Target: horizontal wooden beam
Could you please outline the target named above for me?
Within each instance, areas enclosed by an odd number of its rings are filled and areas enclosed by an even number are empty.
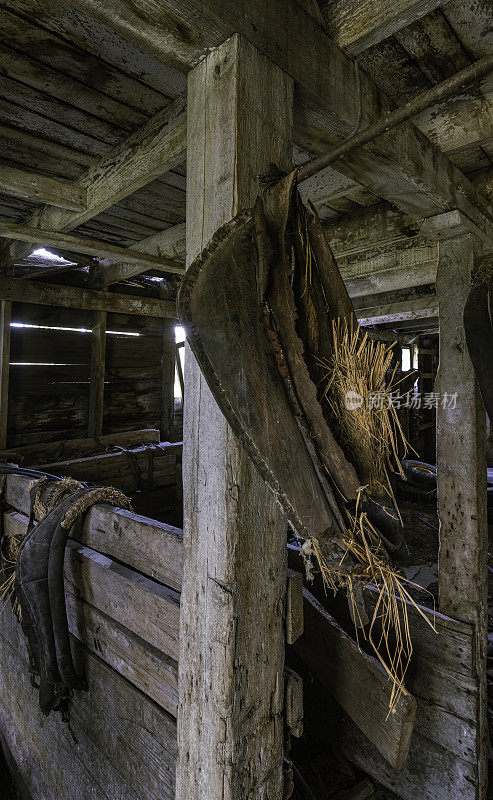
[[[349,294],[354,302],[357,298],[364,302],[364,296],[382,294],[435,283],[437,271],[437,247],[422,237],[416,237],[408,244],[402,242],[375,250],[364,251],[348,257],[338,259],[338,266]]]
[[[69,211],[46,206],[33,212],[26,222],[29,227],[68,232],[100,213],[135,191],[184,161],[186,150],[186,98],[180,96],[96,163],[88,168],[73,185],[85,191],[87,198],[86,208],[81,211]],[[13,244],[8,248],[5,257],[8,264],[26,255],[28,248]],[[104,253],[97,254],[104,257]]]
[[[361,0],[350,2],[343,0],[326,0],[320,3],[320,8],[327,32],[337,45],[347,53],[355,55],[385,39],[406,27],[442,4],[443,0],[397,0],[393,2],[378,0]]]
[[[87,205],[87,193],[85,188],[33,173],[28,172],[8,166],[0,165],[0,192],[4,194],[77,212],[83,212]]]
[[[304,589],[304,632],[294,645],[296,651],[347,713],[390,764],[397,769],[402,769],[407,760],[416,711],[416,702],[410,694],[401,696],[393,712],[389,714],[389,705],[392,685],[383,669],[375,659],[362,652],[354,641],[340,627],[310,592]]]
[[[184,259],[186,254],[186,240],[185,223],[180,223],[155,234],[135,244],[132,249],[145,254],[145,253],[165,259],[172,259],[175,264],[185,271],[185,264],[179,265],[177,259]],[[144,271],[143,264],[136,264],[128,261],[112,262],[109,259],[105,262],[100,262],[93,270],[94,285],[100,288],[128,279]]]
[[[142,296],[119,294],[77,287],[26,281],[21,279],[5,278],[0,278],[0,296],[6,300],[51,306],[96,311],[106,311],[133,315],[166,318],[177,318],[175,303]]]
[[[98,504],[89,509],[81,524],[73,532],[74,536],[79,542],[96,551],[101,551],[160,582],[177,590],[181,590],[183,559],[183,546],[182,531],[170,525],[106,504]],[[12,533],[23,534],[22,527],[13,531],[12,526],[17,525],[27,527],[31,510],[31,500],[29,490],[33,478],[19,475],[8,475],[6,483],[5,498],[7,503],[14,508],[16,513],[9,513],[9,529]]]
[[[438,302],[436,294],[393,302],[385,302],[380,305],[374,305],[366,307],[361,307],[356,309],[356,315],[359,321],[363,326],[368,325],[424,319],[438,316]]]
[[[70,708],[70,725],[77,742],[75,755],[73,738],[67,735],[66,725],[50,724],[50,737],[46,733],[47,722],[39,710],[38,697],[30,684],[26,643],[20,625],[9,608],[0,617],[0,680],[2,740],[15,756],[18,785],[27,796],[53,800],[73,800],[77,797],[103,798],[105,792],[99,788],[110,786],[112,797],[144,797],[148,800],[171,800],[174,796],[174,764],[176,756],[176,721],[140,691],[130,659],[139,652],[127,628],[114,625],[102,629],[101,653],[98,650],[98,625],[91,617],[93,640],[88,650],[77,641],[73,641],[76,663],[83,666],[90,691],[78,693]],[[153,675],[145,675],[145,662],[140,666],[140,681],[152,681]],[[113,631],[119,636],[115,642],[106,637]],[[116,658],[123,649],[124,655],[119,663]],[[103,662],[112,660],[114,669]],[[114,650],[113,656],[107,651],[112,645]],[[122,752],[132,754],[122,759]],[[85,617],[81,612],[80,625]]]
[[[240,0],[225,7],[223,0],[158,0],[150,9],[147,0],[126,1],[74,0],[75,6],[163,60],[186,72],[214,48],[236,33],[241,35],[295,79],[294,136],[296,143],[312,155],[324,152],[352,132],[358,119],[368,126],[392,109],[392,104],[362,70],[357,75],[354,65],[296,0]],[[474,190],[457,168],[410,122],[388,132],[361,149],[336,162],[335,168],[382,198],[390,200],[415,217],[429,216],[457,207],[476,220],[483,217],[483,210]]]
[[[345,215],[336,219],[325,222],[323,226],[325,234],[334,254],[338,258],[351,256],[365,250],[404,241],[408,241],[419,233],[419,224],[410,217],[390,204],[383,202],[366,207]]]
[[[141,266],[141,272],[147,269],[156,268],[172,273],[183,274],[185,270],[184,265],[171,259],[133,250],[102,241],[83,236],[78,236],[21,224],[0,222],[0,237],[19,241],[46,245],[94,256],[121,260]]]
[[[40,465],[52,462],[58,461],[62,458],[69,459],[79,458],[92,454],[103,452],[117,446],[129,448],[136,445],[147,444],[157,444],[160,439],[159,429],[143,429],[134,431],[124,431],[112,434],[106,434],[93,438],[77,438],[31,445],[22,446],[0,451],[0,461],[20,464],[24,466]]]
[[[182,443],[168,444],[163,443],[160,448],[142,446],[131,448],[132,464],[127,451],[100,454],[50,463],[43,465],[49,473],[62,476],[67,475],[81,481],[98,481],[99,485],[116,487],[130,496],[141,489],[141,482],[145,484],[149,481],[151,489],[166,486],[176,486],[181,480],[181,465]]]
[[[444,100],[443,102],[424,111],[414,118],[415,125],[444,153],[451,156],[462,151],[485,145],[489,147],[493,142],[493,114],[491,97],[493,93],[493,75],[490,74],[476,85],[464,89],[457,98]]]
[[[99,161],[98,157],[49,140],[23,130],[6,125],[0,125],[0,137],[8,142],[17,146],[20,145],[24,148],[30,150],[35,150],[53,156],[61,161],[65,161],[87,167],[92,166]]]

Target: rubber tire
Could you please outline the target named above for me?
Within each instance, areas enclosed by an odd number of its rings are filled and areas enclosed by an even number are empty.
[[[415,487],[420,488],[426,491],[432,491],[436,490],[437,483],[436,472],[436,468],[434,465],[421,461],[409,459],[402,460],[402,466],[408,483]]]

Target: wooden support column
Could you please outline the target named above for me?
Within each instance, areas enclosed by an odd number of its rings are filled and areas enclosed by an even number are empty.
[[[437,291],[439,307],[439,366],[435,387],[438,396],[437,417],[437,475],[440,548],[439,555],[439,609],[441,613],[473,623],[476,631],[475,666],[478,684],[477,750],[478,756],[478,799],[486,798],[487,768],[486,666],[487,620],[487,557],[488,535],[486,499],[486,435],[485,412],[466,344],[463,322],[463,310],[470,287],[475,262],[484,244],[476,228],[458,210],[427,220],[423,227],[425,234],[439,239],[439,262],[437,276]]]
[[[161,410],[160,429],[162,441],[169,441],[172,433],[174,416],[174,393],[175,371],[175,354],[176,350],[175,339],[175,324],[173,320],[164,320],[163,329],[162,368],[161,401]]]
[[[11,302],[7,301],[0,301],[0,449],[6,449],[7,433],[9,390],[9,373],[10,351],[10,338],[11,330],[10,326],[11,318]]]
[[[105,368],[106,340],[106,328],[107,312],[98,310],[95,314],[95,321],[92,329],[91,340],[91,364],[90,387],[88,432],[88,437],[95,437],[102,435],[103,424],[104,390]]]
[[[177,800],[278,800],[282,799],[284,622],[286,582],[286,529],[280,510],[222,416],[191,353],[187,350],[183,464],[185,561],[181,606],[179,680]],[[241,36],[235,35],[212,52],[188,74],[187,167],[187,256],[189,264],[209,241],[215,231],[241,209],[252,206],[257,192],[257,178],[274,160],[282,169],[290,169],[292,150],[292,80]]]

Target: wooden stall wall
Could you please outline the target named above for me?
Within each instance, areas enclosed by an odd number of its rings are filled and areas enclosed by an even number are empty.
[[[91,329],[91,316],[89,312],[17,303],[12,303],[9,400],[7,430],[7,448],[87,435],[88,417],[91,339],[90,334],[74,330],[55,330],[51,328]],[[46,327],[15,327],[20,324]]]
[[[103,423],[103,433],[108,434],[139,427],[160,428],[162,391],[163,320],[146,317],[133,317],[108,313],[107,324],[105,385]],[[138,336],[120,335],[110,331],[120,331],[124,334],[138,334]]]
[[[91,361],[91,330],[94,315],[90,312],[17,303],[12,304],[9,404],[8,408],[7,447],[11,447],[87,436]],[[162,391],[163,320],[155,318],[108,314],[107,323],[103,434],[143,428],[160,428]],[[19,325],[42,326],[38,327],[18,327]]]
[[[46,719],[38,708],[38,692],[30,685],[26,644],[18,623],[8,603],[0,615],[0,743],[9,754],[22,800],[164,800],[173,800],[175,779],[178,631],[182,562],[182,533],[173,527],[105,504],[92,507],[68,544],[65,562],[65,578],[68,618],[76,658],[85,671],[90,690],[76,693],[70,705],[70,730],[55,712]],[[31,504],[28,477],[10,476],[6,482],[5,499],[8,506],[3,519],[6,536],[23,536],[27,528]]]

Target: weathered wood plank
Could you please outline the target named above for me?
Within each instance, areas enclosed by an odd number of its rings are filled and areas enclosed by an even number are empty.
[[[64,211],[47,207],[33,213],[27,221],[28,226],[53,231],[70,231],[109,207],[183,161],[185,153],[186,128],[185,123],[185,100],[181,96],[156,115],[140,129],[114,148],[95,165],[89,169],[73,184],[87,191],[87,208],[81,212]],[[26,247],[13,245],[9,249],[7,257],[12,261],[26,253]],[[98,255],[105,255],[102,251]]]
[[[71,6],[52,6],[43,9],[43,28],[62,37],[84,51],[84,64],[87,53],[91,53],[100,59],[103,52],[105,63],[114,65],[120,73],[123,63],[126,73],[133,76],[139,84],[152,87],[156,92],[173,97],[183,92],[186,87],[186,80],[184,76],[121,37]],[[39,0],[8,0],[7,6],[17,13],[35,20],[39,20]],[[149,107],[148,94],[143,92],[143,110]]]
[[[186,254],[186,244],[185,223],[179,223],[144,239],[136,243],[132,248],[135,250],[171,259],[176,262],[180,259],[184,259]],[[143,271],[140,265],[123,262],[102,264],[96,267],[94,273],[99,286],[106,286],[129,278]]]
[[[165,441],[170,440],[173,432],[174,408],[175,359],[175,326],[173,322],[165,321],[163,325],[162,353],[161,410],[161,420],[160,427],[162,439]]]
[[[347,53],[357,55],[369,47],[391,36],[442,4],[442,0],[400,0],[396,3],[365,0],[356,4],[348,4],[340,0],[333,2],[320,2],[320,8],[328,35],[335,41],[337,45]]]
[[[172,273],[182,274],[184,270],[183,265],[170,259],[147,253],[143,253],[104,241],[97,240],[86,236],[77,236],[31,226],[12,223],[0,222],[0,237],[45,245],[68,250],[98,257],[106,257],[139,264],[148,269],[157,267]]]
[[[302,573],[289,569],[287,579],[286,606],[286,643],[293,644],[302,635],[304,628],[303,595],[303,577]]]
[[[45,464],[44,468],[50,473],[58,475],[68,475],[79,480],[97,481],[104,485],[110,484],[134,492],[140,488],[139,482],[135,476],[131,459],[135,461],[136,470],[140,471],[141,479],[144,484],[151,479],[155,486],[176,482],[180,479],[182,447],[181,443],[170,444],[164,442],[158,449],[153,446],[149,448],[145,447],[133,448],[130,454],[126,452],[120,452],[91,456],[84,458]]]
[[[47,204],[76,211],[83,211],[86,206],[86,193],[85,189],[40,175],[23,171],[15,168],[2,165],[0,169],[0,190],[5,194],[30,200],[35,202]]]
[[[57,714],[45,719],[39,710],[36,690],[29,684],[26,646],[19,626],[10,611],[0,617],[0,685],[2,730],[12,752],[17,753],[15,743],[20,742],[23,755],[17,762],[22,776],[30,787],[36,786],[36,779],[33,775],[33,763],[42,764],[49,793],[42,800],[139,800],[143,795],[150,800],[171,800],[174,796],[174,765],[176,750],[176,725],[174,719],[99,659],[76,643],[76,658],[83,664],[90,688],[88,692],[76,693],[71,704],[71,727],[77,740],[75,744]]]
[[[84,545],[69,539],[65,560],[65,583],[67,591],[84,600],[157,649],[174,659],[178,660],[179,595],[176,591]],[[6,535],[23,536],[27,530],[28,518],[23,514],[7,512],[4,516]],[[93,518],[87,515],[84,526],[75,533],[80,539],[99,545],[102,539],[101,528],[97,528]],[[117,546],[102,542],[106,551],[112,550],[124,555],[125,546],[116,544],[119,529],[114,527],[109,531],[108,539]],[[139,557],[135,543],[125,561],[134,561],[144,567],[151,561],[146,555]],[[165,564],[164,569],[154,568],[152,572],[166,578],[171,571]],[[167,550],[174,535],[167,533],[167,537],[162,536],[162,547]],[[125,533],[125,540],[130,541],[128,527]],[[139,544],[140,548],[146,540],[141,538]],[[138,557],[131,558],[136,552]],[[152,536],[148,536],[152,543]]]
[[[364,306],[358,307],[356,311],[357,317],[362,326],[391,322],[434,317],[438,315],[438,302],[435,294],[427,294],[420,297],[411,297],[406,300],[400,300],[393,302],[383,302],[382,305],[374,306]],[[376,294],[374,298],[379,297]]]
[[[65,561],[65,583],[68,591],[82,598],[161,651],[178,661],[178,635],[180,608],[180,602],[178,593],[82,545],[69,541],[67,547]]]
[[[0,295],[7,300],[44,305],[95,311],[104,311],[155,317],[176,318],[176,310],[175,303],[142,296],[112,293],[65,285],[47,284],[39,282],[8,278],[0,278]]]
[[[463,321],[464,306],[474,274],[476,260],[481,253],[482,243],[474,233],[468,233],[469,222],[457,214],[437,216],[425,230],[440,241],[440,256],[437,279],[440,319],[440,357],[435,389],[442,397],[456,395],[456,403],[440,403],[437,409],[437,485],[440,538],[439,565],[439,588],[440,610],[470,622],[475,626],[475,675],[478,681],[478,705],[476,750],[478,762],[477,784],[479,797],[486,796],[488,740],[486,710],[486,645],[488,625],[487,600],[487,575],[488,533],[486,501],[486,418],[473,367],[467,351]]]
[[[90,166],[98,161],[98,157],[82,151],[80,151],[32,134],[23,130],[5,125],[0,125],[0,136],[8,142],[29,150],[36,150],[40,152],[48,154],[61,162],[68,161],[83,166]]]
[[[389,763],[398,770],[403,769],[408,756],[416,710],[416,702],[411,695],[401,695],[393,713],[389,715],[389,705],[392,686],[385,672],[375,659],[361,652],[355,642],[348,636],[310,593],[304,589],[304,632],[294,645],[297,652],[348,714]]]
[[[295,0],[274,0],[268,4],[244,0],[226,8],[222,0],[209,0],[205,3],[194,0],[161,0],[151,13],[144,0],[125,5],[106,2],[103,6],[98,0],[77,0],[77,6],[140,46],[186,72],[215,47],[237,31],[294,78],[297,90],[295,110],[295,137],[299,145],[315,155],[350,133],[359,119],[369,124],[390,109],[390,102],[361,69],[359,77],[349,59]],[[474,192],[463,176],[414,125],[406,124],[388,132],[364,148],[337,163],[336,169],[361,184],[376,195],[394,202],[402,209],[417,217],[427,216],[456,206],[475,218],[479,207]],[[384,13],[393,14],[387,3]],[[169,26],[169,18],[174,19],[173,31]],[[465,194],[456,190],[462,184]]]
[[[286,583],[285,526],[273,496],[264,484],[221,414],[190,351],[186,355],[186,381],[184,431],[184,480],[185,558],[180,629],[177,800],[231,800],[238,797],[282,799],[283,726],[284,610]],[[257,193],[257,175],[262,174],[273,160],[283,169],[290,169],[292,154],[292,80],[243,39],[234,35],[190,72],[188,86],[187,195],[187,259],[191,262],[208,242],[215,230],[241,209],[251,206]]]
[[[91,549],[116,559],[138,571],[178,591],[181,591],[183,564],[183,550],[182,531],[169,525],[120,509],[104,504],[92,506],[85,516],[82,525],[77,526],[73,533],[74,538]],[[4,514],[5,529],[8,535],[24,536],[28,523],[27,488],[29,484],[24,480],[24,487],[11,481],[7,489],[8,502],[22,508],[21,512],[9,511]]]
[[[413,735],[407,768],[401,771],[393,769],[348,716],[344,715],[327,731],[332,736],[345,756],[363,770],[404,800],[416,800],[416,796],[424,800],[477,800],[476,788],[477,772],[476,765],[462,759],[442,747],[436,742],[416,730]]]
[[[113,619],[79,597],[67,591],[66,596],[69,627],[71,633],[75,637],[93,653],[169,713],[176,718],[178,699],[177,685],[178,681],[178,665],[176,661],[131,632]]]
[[[9,392],[10,362],[11,323],[11,302],[2,298],[0,302],[0,448],[6,448],[7,439]]]

